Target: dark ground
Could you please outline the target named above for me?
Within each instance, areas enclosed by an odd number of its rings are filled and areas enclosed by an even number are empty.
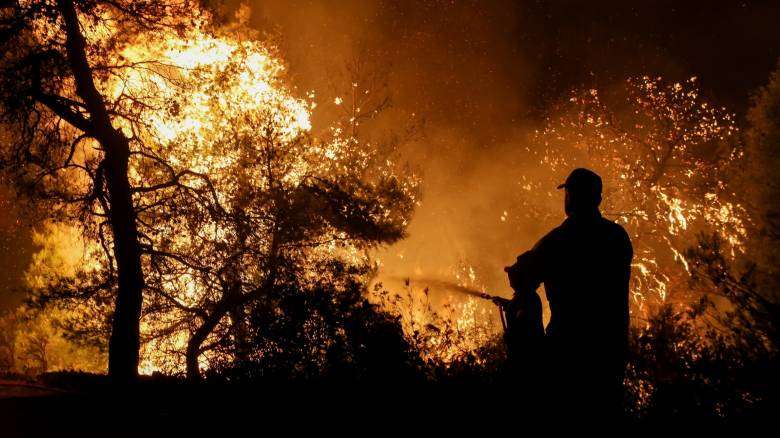
[[[594,423],[582,418],[563,418],[555,413],[519,403],[516,394],[504,387],[468,385],[427,385],[407,386],[339,384],[262,384],[238,385],[192,384],[169,378],[147,378],[131,391],[111,390],[104,376],[81,376],[66,383],[67,389],[54,389],[45,385],[5,381],[0,382],[0,437],[53,436],[61,437],[202,436],[288,436],[399,435],[418,436],[423,434],[486,437],[510,434],[519,436],[571,431],[579,435],[589,430],[627,432],[634,436],[657,435],[664,431],[719,432],[738,431],[741,435],[750,430],[765,430],[763,422],[726,420],[719,422],[698,423],[693,419],[681,419],[663,424],[624,419],[607,423]]]
[[[316,434],[327,436],[326,432],[372,435],[395,430],[409,435],[424,431],[445,431],[452,428],[485,432],[495,427],[503,427],[505,419],[514,417],[513,405],[504,403],[493,388],[394,387],[379,385],[287,384],[281,385],[238,385],[192,384],[168,378],[147,378],[131,391],[110,390],[104,376],[77,376],[77,381],[66,382],[67,389],[53,389],[45,385],[6,381],[0,382],[0,433],[1,437],[54,436],[224,436],[240,431],[246,436]]]

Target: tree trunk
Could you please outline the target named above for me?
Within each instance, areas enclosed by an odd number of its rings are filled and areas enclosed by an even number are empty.
[[[107,148],[105,161],[106,179],[111,209],[109,213],[114,240],[114,254],[117,266],[118,288],[111,334],[109,342],[109,376],[115,381],[121,383],[131,382],[136,379],[139,360],[140,338],[140,321],[142,306],[142,295],[144,280],[141,264],[141,252],[130,187],[127,176],[128,169],[129,147],[127,139],[121,134],[115,131],[115,138],[111,148]]]
[[[276,274],[275,256],[271,265],[271,271],[268,277],[263,284],[256,289],[248,293],[244,294],[225,293],[217,303],[212,313],[207,316],[203,322],[189,339],[185,356],[186,360],[187,378],[192,381],[199,381],[201,377],[198,365],[198,358],[201,352],[201,346],[223,318],[229,315],[232,310],[239,309],[247,303],[259,297],[268,293],[274,285]],[[277,246],[273,245],[274,251]]]
[[[249,331],[245,320],[245,316],[243,311],[243,307],[237,306],[229,311],[229,315],[231,322],[231,330],[233,338],[234,350],[234,360],[241,362],[245,362],[249,359],[251,350],[249,335]]]
[[[271,239],[270,253],[268,264],[268,275],[262,284],[252,291],[244,294],[238,289],[229,289],[223,292],[222,296],[216,304],[212,313],[208,315],[190,338],[185,352],[187,378],[192,381],[197,381],[201,379],[198,363],[198,358],[201,352],[201,346],[216,327],[222,318],[226,316],[234,309],[239,309],[247,303],[266,294],[274,287],[277,271],[279,241],[278,232],[276,226]]]
[[[227,312],[228,308],[225,304],[224,299],[218,304],[213,312],[204,320],[203,324],[199,326],[195,332],[188,341],[185,355],[186,363],[186,368],[187,378],[192,381],[200,381],[201,377],[199,368],[198,359],[201,353],[201,346],[208,336],[216,327],[219,322]]]
[[[68,59],[74,78],[77,93],[90,113],[90,135],[94,136],[104,148],[105,178],[110,206],[109,217],[114,240],[114,254],[118,276],[118,289],[109,348],[109,377],[116,383],[126,384],[136,380],[139,360],[140,336],[140,321],[144,280],[141,264],[141,253],[128,173],[130,150],[129,141],[123,133],[113,127],[103,97],[95,86],[86,52],[86,43],[81,31],[76,10],[71,0],[58,0],[57,5],[62,14],[66,32],[66,48]]]

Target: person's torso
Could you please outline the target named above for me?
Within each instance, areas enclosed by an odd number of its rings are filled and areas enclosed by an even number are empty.
[[[547,329],[548,338],[553,342],[565,343],[574,346],[587,344],[590,349],[601,347],[609,348],[617,342],[624,342],[628,309],[628,273],[630,269],[631,248],[625,231],[617,224],[597,216],[580,220],[570,218],[544,238],[543,247],[543,281],[551,312],[551,319]]]

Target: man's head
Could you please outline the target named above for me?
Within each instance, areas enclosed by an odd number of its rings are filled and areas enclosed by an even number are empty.
[[[577,168],[572,171],[564,183],[558,186],[558,189],[566,188],[565,203],[565,212],[569,216],[575,213],[591,211],[597,209],[601,201],[602,181],[600,177],[595,173],[587,169],[581,168]]]

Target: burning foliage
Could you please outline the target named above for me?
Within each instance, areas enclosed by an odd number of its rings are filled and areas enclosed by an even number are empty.
[[[402,238],[414,203],[417,182],[413,176],[398,174],[392,162],[358,140],[355,129],[348,133],[337,126],[316,136],[310,133],[309,111],[315,103],[294,98],[283,82],[283,67],[269,42],[262,42],[240,23],[223,30],[210,25],[209,16],[192,4],[187,17],[194,17],[191,24],[175,20],[128,37],[113,18],[126,12],[114,4],[96,4],[78,16],[87,50],[85,60],[91,67],[95,89],[110,110],[112,127],[128,146],[126,179],[132,199],[132,214],[143,276],[143,299],[139,332],[143,339],[142,370],[186,371],[194,379],[211,360],[224,362],[226,356],[263,355],[263,351],[245,351],[252,305],[275,300],[273,290],[304,294],[326,281],[333,288],[352,278],[365,278],[374,268],[366,250]],[[58,279],[32,285],[37,304],[79,302],[84,309],[80,330],[102,334],[110,331],[99,323],[110,321],[115,286],[121,289],[123,266],[115,250],[121,248],[112,216],[115,200],[106,191],[109,157],[101,151],[110,150],[90,126],[80,135],[79,124],[54,110],[45,100],[24,108],[8,101],[7,122],[26,125],[7,152],[6,166],[20,186],[29,187],[30,198],[49,202],[53,217],[65,221],[81,219],[87,251],[79,272],[58,272],[56,263],[48,266]],[[28,16],[31,44],[58,44],[59,10],[70,11],[68,5],[18,4],[16,13]],[[78,86],[67,80],[52,85],[69,106],[79,112]],[[44,117],[44,123],[30,122],[30,117]]]
[[[632,285],[634,316],[647,315],[648,306],[672,301],[687,302],[691,298],[685,294],[689,267],[683,252],[694,243],[697,232],[715,229],[727,243],[732,257],[743,253],[749,219],[730,179],[743,154],[734,117],[723,108],[716,108],[702,99],[694,77],[683,83],[666,83],[660,78],[641,77],[627,80],[624,88],[608,101],[603,100],[602,93],[595,89],[577,92],[559,109],[560,115],[550,117],[544,130],[537,131],[536,138],[539,164],[549,170],[549,178],[521,182],[521,187],[529,192],[549,192],[571,167],[591,168],[603,177],[605,189],[601,209],[603,214],[624,226],[631,237],[635,250]],[[534,197],[521,195],[520,206],[543,221],[554,214],[539,205]]]

